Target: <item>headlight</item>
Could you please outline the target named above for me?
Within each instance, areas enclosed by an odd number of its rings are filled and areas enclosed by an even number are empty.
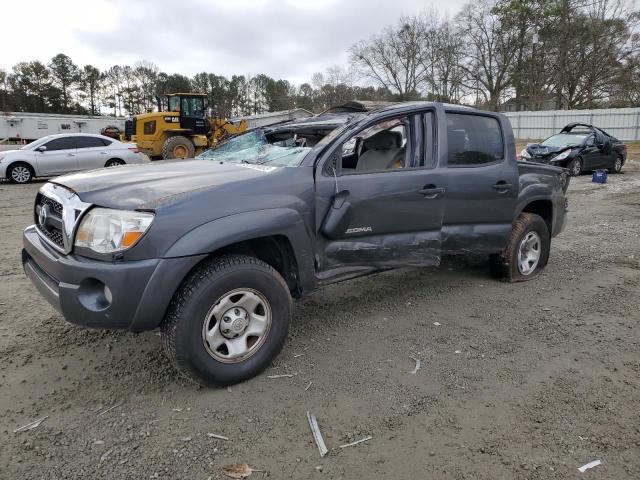
[[[569,149],[562,152],[550,160],[553,162],[553,161],[557,161],[565,159],[570,155],[571,151],[571,149]]]
[[[528,153],[526,148],[522,150],[520,154],[521,158],[531,158],[531,155]]]
[[[111,253],[125,250],[136,244],[149,228],[154,218],[153,214],[145,212],[115,210],[103,208],[93,208],[84,217],[76,233],[75,246],[88,248],[99,253]]]

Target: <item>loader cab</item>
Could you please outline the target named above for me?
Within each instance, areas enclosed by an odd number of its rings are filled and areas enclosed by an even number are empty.
[[[201,135],[207,135],[210,131],[210,123],[207,118],[206,94],[184,93],[175,93],[166,95],[166,110],[162,107],[160,111],[179,112],[179,120],[180,128],[190,130],[192,134]]]

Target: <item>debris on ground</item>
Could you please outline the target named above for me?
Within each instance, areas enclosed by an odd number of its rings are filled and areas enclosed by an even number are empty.
[[[582,473],[583,473],[587,470],[595,467],[601,465],[601,461],[599,460],[595,460],[593,461],[588,463],[578,468],[578,470]]]
[[[308,385],[305,387],[304,391],[310,390],[309,389],[311,386],[313,382],[311,380]]]
[[[436,326],[441,326],[441,323],[440,323],[436,321],[437,322],[433,322],[433,325]]]
[[[275,375],[268,375],[267,378],[271,379],[286,378],[290,378],[296,376],[293,374],[279,374]]]
[[[341,445],[338,447],[341,448],[341,449],[349,447],[354,446],[372,439],[372,436],[368,436],[366,437],[361,439],[347,444]]]
[[[229,438],[225,436],[213,433],[207,433],[207,436],[211,438],[214,438],[222,440],[229,440]]]
[[[110,407],[103,411],[97,414],[97,416],[101,416],[107,413],[112,410],[121,406],[124,404],[124,401]]]
[[[308,422],[321,457],[323,457],[329,452],[326,446],[319,428],[316,417],[307,411],[307,416]]]
[[[455,353],[456,354],[460,354],[463,353],[459,350],[455,350],[454,354]]]
[[[420,359],[416,357],[411,356],[408,358],[410,358],[415,361],[415,366],[413,370],[408,373],[415,375],[417,372],[421,367],[421,361]]]
[[[223,474],[230,478],[239,479],[243,479],[249,476],[254,472],[260,472],[263,470],[257,470],[252,468],[247,464],[233,464],[222,467]]]
[[[48,418],[48,416],[44,416],[19,428],[14,430],[13,433],[19,433],[36,428],[46,419]]]

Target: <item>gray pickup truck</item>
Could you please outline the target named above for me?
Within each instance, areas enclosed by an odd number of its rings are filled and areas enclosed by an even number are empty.
[[[537,275],[549,261],[550,239],[563,229],[566,217],[567,172],[562,168],[516,161],[514,138],[508,119],[502,115],[459,106],[423,102],[400,104],[369,111],[353,105],[313,117],[252,130],[233,138],[193,160],[122,166],[56,178],[42,186],[35,200],[34,224],[25,229],[22,257],[25,272],[44,297],[72,323],[95,328],[121,328],[137,332],[159,328],[167,354],[183,374],[203,385],[227,385],[252,377],[267,367],[284,345],[292,312],[292,298],[300,298],[321,285],[396,267],[438,265],[443,254],[486,254],[492,274],[507,281],[529,280]]]

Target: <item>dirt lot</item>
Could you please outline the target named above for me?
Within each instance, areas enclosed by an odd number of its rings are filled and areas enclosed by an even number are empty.
[[[24,187],[0,183],[0,364],[0,477],[4,479],[141,478],[195,479],[222,478],[221,466],[244,461],[266,473],[254,473],[251,478],[528,479],[640,479],[640,163],[629,163],[624,175],[611,176],[609,185],[591,185],[589,175],[574,179],[570,188],[570,216],[567,230],[553,242],[550,264],[542,277],[524,284],[504,284],[490,279],[483,260],[448,261],[438,270],[405,269],[328,287],[299,303],[288,343],[276,363],[258,378],[229,389],[204,390],[178,379],[161,352],[159,334],[91,331],[68,325],[36,292],[23,275],[20,263],[21,229],[30,222],[32,201],[39,184]],[[331,454],[320,459],[306,420],[307,409],[316,415]],[[36,429],[14,435],[13,430],[44,415],[49,417]],[[581,475],[576,468],[598,458],[602,465]],[[338,446],[370,435],[372,440],[347,449]],[[422,368],[413,376],[410,355],[422,358]],[[229,440],[212,439],[207,433],[225,435]],[[287,373],[294,377],[271,379],[267,376]]]

